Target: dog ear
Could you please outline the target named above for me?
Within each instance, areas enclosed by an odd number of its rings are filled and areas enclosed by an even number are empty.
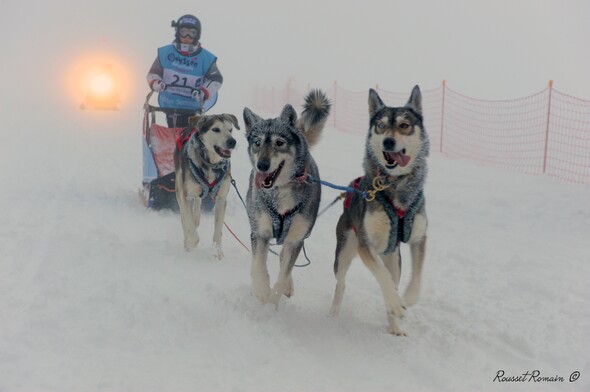
[[[207,132],[214,122],[214,120],[212,116],[201,116],[193,126],[194,127],[196,127],[198,133],[201,134]]]
[[[191,127],[191,128],[196,126],[198,122],[201,117],[202,116],[190,116],[188,122],[188,126]]]
[[[420,89],[418,85],[415,85],[413,89],[410,97],[408,101],[405,106],[414,109],[417,113],[422,114],[422,99]]]
[[[245,125],[245,129],[246,133],[250,132],[253,126],[257,123],[263,120],[262,119],[262,118],[257,115],[250,110],[249,108],[245,107],[243,112],[243,116]]]
[[[286,123],[290,126],[295,127],[297,120],[297,114],[294,108],[289,104],[285,105],[282,111],[280,116],[280,120]]]
[[[232,114],[223,114],[224,119],[231,122],[235,128],[239,130],[240,129],[237,118]]]
[[[369,108],[369,113],[370,117],[374,117],[372,116],[379,110],[385,106],[383,102],[376,91],[371,88],[369,91],[369,96],[368,100]]]

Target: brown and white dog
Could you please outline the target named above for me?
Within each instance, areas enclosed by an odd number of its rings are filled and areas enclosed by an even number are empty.
[[[179,207],[184,235],[184,247],[187,251],[196,247],[199,242],[199,236],[197,230],[200,222],[201,208],[201,199],[210,197],[214,203],[214,219],[215,223],[213,240],[214,254],[216,258],[223,259],[223,253],[221,244],[222,230],[226,208],[226,198],[230,188],[231,180],[231,167],[230,160],[232,151],[236,145],[236,141],[232,135],[233,128],[239,129],[237,118],[230,114],[192,116],[189,126],[180,133],[174,153],[174,161],[176,173],[176,195]]]

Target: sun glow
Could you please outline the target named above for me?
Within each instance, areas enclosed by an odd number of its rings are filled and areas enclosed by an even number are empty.
[[[115,91],[115,82],[112,74],[104,73],[98,73],[92,77],[90,82],[89,87],[90,92],[98,96],[107,96],[111,94]]]
[[[116,107],[118,104],[126,101],[131,90],[131,85],[127,66],[119,58],[108,53],[89,53],[72,60],[66,74],[68,95],[74,105],[89,109],[96,108],[103,108],[110,109]]]

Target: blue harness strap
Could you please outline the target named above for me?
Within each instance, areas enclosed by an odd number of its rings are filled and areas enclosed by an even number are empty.
[[[350,193],[358,192],[364,197],[362,198],[366,198],[368,192],[364,191],[360,191],[357,187],[343,186],[336,185],[332,183],[323,180],[319,180],[315,179],[312,175],[307,175],[306,181],[307,180],[308,180],[312,182],[317,182],[325,186]]]

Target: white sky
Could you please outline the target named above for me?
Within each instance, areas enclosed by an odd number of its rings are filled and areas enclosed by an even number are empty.
[[[542,90],[552,78],[556,89],[581,98],[590,99],[590,55],[588,49],[590,34],[590,2],[583,0],[414,1],[372,0],[350,2],[309,0],[287,1],[268,0],[195,2],[174,0],[163,2],[101,0],[95,2],[66,0],[22,2],[18,0],[0,0],[0,42],[3,49],[2,96],[0,103],[4,106],[35,105],[39,102],[59,102],[55,92],[64,90],[65,73],[78,56],[98,51],[118,56],[127,69],[132,85],[132,95],[128,101],[141,100],[148,89],[143,80],[155,56],[157,47],[169,43],[174,35],[169,21],[185,13],[194,13],[203,23],[202,44],[218,56],[218,64],[226,80],[219,102],[249,105],[253,85],[283,85],[290,76],[299,84],[328,88],[335,79],[342,87],[363,91],[378,83],[384,90],[407,91],[416,83],[424,89],[436,88],[446,78],[449,87],[468,95],[486,99],[514,98]]]

